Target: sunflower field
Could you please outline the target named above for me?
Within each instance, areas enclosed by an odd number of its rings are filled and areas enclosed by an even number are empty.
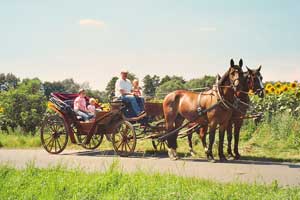
[[[259,98],[258,96],[252,95],[251,97],[251,101],[255,110],[259,112],[263,112],[271,116],[274,114],[278,113],[287,112],[295,116],[299,116],[300,114],[300,84],[297,82],[280,82],[272,83],[270,82],[265,84],[265,97],[263,98]]]

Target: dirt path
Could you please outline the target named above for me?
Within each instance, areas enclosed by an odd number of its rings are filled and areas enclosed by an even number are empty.
[[[46,167],[59,164],[63,164],[70,168],[80,167],[87,171],[105,171],[114,161],[118,161],[123,171],[128,172],[133,172],[137,170],[142,170],[151,173],[157,172],[164,173],[169,173],[181,176],[196,177],[214,180],[222,182],[228,182],[238,180],[242,182],[255,183],[271,183],[276,180],[282,186],[290,185],[291,186],[300,186],[300,163],[296,164],[275,162],[251,161],[232,161],[225,163],[210,163],[204,160],[198,159],[191,159],[187,158],[176,161],[171,161],[165,157],[144,157],[140,155],[128,158],[122,158],[114,155],[110,152],[90,151],[83,151],[67,150],[59,155],[53,155],[49,154],[43,150],[16,150],[0,149],[0,163],[9,163],[14,165],[19,168],[24,168],[29,161],[34,161],[36,166],[41,167]]]

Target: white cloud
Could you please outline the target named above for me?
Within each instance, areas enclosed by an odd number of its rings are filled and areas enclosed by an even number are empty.
[[[203,32],[213,32],[217,31],[217,28],[215,27],[200,27],[200,29],[199,30]]]
[[[80,25],[83,26],[90,26],[102,28],[106,25],[105,24],[103,21],[92,19],[81,19],[79,22]]]

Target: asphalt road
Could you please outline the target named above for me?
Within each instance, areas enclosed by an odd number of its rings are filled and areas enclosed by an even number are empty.
[[[169,158],[162,156],[147,156],[138,153],[134,156],[128,158],[115,156],[112,152],[94,151],[65,150],[62,154],[56,155],[49,154],[43,150],[30,150],[0,149],[0,163],[7,163],[19,168],[24,168],[28,163],[33,161],[37,167],[43,168],[60,164],[64,165],[69,168],[81,168],[87,172],[94,171],[106,171],[114,161],[118,161],[121,169],[125,172],[133,172],[138,170],[142,170],[148,173],[156,173],[154,172],[167,173],[189,177],[196,177],[213,180],[220,182],[226,182],[237,181],[251,183],[270,183],[277,181],[280,186],[300,186],[300,163],[275,162],[242,160],[238,161],[229,161],[225,163],[211,163],[201,159],[197,159],[185,158],[180,160],[174,161],[169,160]]]

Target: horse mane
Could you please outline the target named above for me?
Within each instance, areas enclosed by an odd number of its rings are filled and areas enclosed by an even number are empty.
[[[229,70],[227,70],[224,75],[223,75],[219,81],[218,85],[220,86],[224,84],[224,82],[228,79],[229,75]]]

